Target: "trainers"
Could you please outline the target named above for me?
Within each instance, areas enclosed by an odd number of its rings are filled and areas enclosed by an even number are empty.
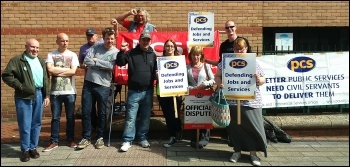
[[[229,158],[230,162],[232,162],[236,163],[241,156],[241,153],[239,152],[234,152],[230,158],[230,160]]]
[[[131,146],[131,142],[123,142],[123,143],[120,149],[122,151],[127,152],[130,147],[131,149],[132,144]]]
[[[52,150],[58,147],[58,143],[54,142],[52,142],[49,144],[50,145],[46,147],[43,151],[43,152],[47,152]]]
[[[68,146],[72,148],[76,148],[77,146],[77,144],[72,140],[68,140],[67,143]]]
[[[209,138],[208,137],[204,137],[199,141],[199,145],[203,146],[204,147],[208,144],[209,140]]]
[[[103,137],[101,137],[96,141],[95,146],[98,150],[99,149],[104,147],[104,144]]]
[[[77,148],[82,149],[83,149],[90,145],[92,143],[88,140],[83,138],[79,143],[77,146]]]
[[[146,140],[144,140],[138,143],[142,146],[140,147],[146,148],[150,147],[150,145],[148,141]]]
[[[29,153],[31,158],[35,159],[40,157],[40,155],[37,151],[36,149],[32,149],[34,150],[30,150]]]
[[[176,138],[172,136],[172,138],[171,136],[169,140],[166,144],[162,145],[167,148],[171,147],[171,146],[177,142]]]
[[[20,159],[22,162],[26,162],[30,160],[30,155],[29,151],[23,151],[21,156]]]
[[[250,155],[251,160],[253,165],[256,166],[260,166],[261,165],[260,160],[260,158],[255,155]]]

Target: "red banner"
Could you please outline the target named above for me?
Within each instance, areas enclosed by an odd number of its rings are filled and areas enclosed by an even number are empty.
[[[181,54],[186,56],[186,63],[189,63],[188,54],[190,50],[187,43],[188,41],[188,32],[154,32],[150,33],[152,40],[150,45],[154,50],[157,56],[162,56],[162,54],[165,40],[171,39],[175,41],[177,45],[178,50]],[[138,43],[140,33],[120,32],[118,34],[117,45],[116,43],[117,48],[120,48],[121,42],[125,42],[129,43],[129,49],[135,48]],[[204,54],[206,59],[215,60],[219,60],[219,55],[220,39],[219,32],[215,30],[214,39],[214,47],[210,48],[203,48]],[[114,77],[114,82],[123,85],[127,84],[127,77],[124,75],[127,75],[127,65],[123,67],[116,66]],[[212,70],[215,75],[216,70],[216,66],[212,66]],[[122,70],[126,70],[122,72]]]

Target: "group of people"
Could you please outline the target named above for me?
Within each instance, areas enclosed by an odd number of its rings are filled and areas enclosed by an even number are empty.
[[[67,145],[82,150],[91,144],[91,130],[96,128],[96,141],[95,146],[98,150],[104,146],[103,136],[106,123],[106,111],[108,98],[111,94],[110,90],[114,65],[123,66],[128,64],[128,87],[124,128],[120,151],[125,152],[131,148],[135,138],[143,148],[151,147],[147,137],[149,129],[153,102],[154,81],[158,79],[157,70],[156,54],[150,45],[152,39],[149,33],[157,31],[155,26],[149,23],[150,15],[146,10],[141,8],[130,10],[110,21],[114,28],[105,28],[102,33],[103,40],[97,41],[97,32],[90,28],[86,31],[86,38],[88,42],[80,48],[79,56],[68,49],[69,39],[67,34],[61,33],[57,35],[56,43],[58,48],[47,55],[46,62],[38,57],[39,43],[36,39],[31,38],[26,41],[25,51],[21,54],[12,58],[9,62],[2,74],[2,79],[6,84],[15,89],[15,102],[20,138],[20,143],[22,154],[21,161],[26,162],[33,158],[39,158],[40,154],[36,151],[40,133],[43,108],[51,103],[51,131],[50,144],[42,151],[50,151],[58,147],[59,139],[60,115],[64,103],[67,120],[66,135]],[[231,123],[227,128],[230,145],[234,147],[234,154],[228,159],[232,162],[237,162],[241,155],[241,151],[249,151],[253,165],[260,165],[260,161],[255,151],[262,151],[267,157],[267,144],[263,125],[261,96],[259,90],[259,86],[265,83],[264,73],[261,67],[257,63],[255,76],[257,83],[256,100],[241,101],[242,124],[238,126],[236,120],[237,104],[235,100],[229,101],[231,113]],[[234,21],[226,21],[225,28],[228,39],[220,45],[219,61],[206,59],[202,47],[194,45],[190,50],[188,58],[190,63],[187,67],[187,72],[189,89],[206,89],[216,83],[219,88],[224,88],[221,73],[222,65],[221,60],[222,53],[246,53],[252,52],[247,39],[236,35],[236,27]],[[165,118],[170,140],[165,143],[163,147],[170,147],[182,138],[183,127],[180,118],[176,118],[173,97],[160,97],[158,82],[156,86],[157,97]],[[77,145],[74,141],[74,131],[75,123],[74,112],[76,96],[75,79],[75,74],[78,67],[85,69],[84,82],[82,92],[82,139]],[[116,33],[119,23],[130,32],[141,33],[137,47],[128,50],[128,43],[122,43],[119,50],[115,47]],[[175,40],[170,39],[164,42],[163,56],[180,56]],[[210,129],[201,129],[199,147],[203,148],[209,143]],[[180,111],[183,99],[180,95],[177,99],[177,112]],[[196,131],[192,131],[191,146],[195,147],[196,137]],[[219,66],[216,75],[212,72],[210,65]],[[134,17],[132,21],[126,19],[130,14]],[[51,75],[51,86],[48,84]],[[139,122],[136,127],[137,118]]]

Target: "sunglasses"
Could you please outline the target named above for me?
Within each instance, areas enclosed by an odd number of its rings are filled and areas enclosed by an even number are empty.
[[[225,29],[230,29],[231,27],[231,29],[235,27],[236,26],[227,26],[229,27],[225,27]]]
[[[114,30],[110,28],[107,28],[103,31],[106,33],[115,33],[115,31]]]

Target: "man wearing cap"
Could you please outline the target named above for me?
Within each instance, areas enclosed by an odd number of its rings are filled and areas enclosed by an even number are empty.
[[[87,54],[84,59],[84,64],[88,65],[87,71],[85,75],[82,93],[82,97],[84,97],[82,100],[82,139],[79,143],[77,147],[79,149],[85,148],[91,144],[91,109],[92,99],[96,97],[98,112],[97,131],[96,136],[97,140],[95,144],[95,148],[99,149],[104,147],[104,143],[103,139],[106,122],[106,113],[107,103],[109,95],[112,78],[112,73],[118,51],[115,45],[115,31],[111,28],[106,28],[103,32],[104,43],[99,43],[92,46]]]
[[[116,63],[119,66],[124,66],[128,63],[128,83],[127,106],[127,110],[125,114],[125,118],[124,131],[122,137],[123,143],[120,150],[126,152],[131,147],[133,142],[135,138],[136,128],[136,123],[137,113],[140,112],[138,128],[136,136],[136,139],[138,139],[139,143],[142,147],[146,148],[150,146],[149,142],[147,140],[147,136],[149,129],[150,119],[153,100],[154,81],[156,78],[156,72],[157,66],[156,59],[156,55],[151,47],[150,48],[151,37],[149,33],[141,33],[139,40],[139,44],[134,48],[126,52],[127,46],[121,45],[120,51],[117,56]]]
[[[84,65],[84,59],[90,48],[92,46],[96,43],[97,43],[98,36],[96,30],[92,28],[88,28],[86,31],[86,37],[87,43],[81,46],[80,49],[79,54],[79,58],[80,68],[85,69],[85,75],[87,71],[87,67],[85,63]],[[96,99],[93,97],[91,105],[92,109],[91,114],[91,122],[92,130],[95,130],[97,127],[97,120],[98,118],[96,110]]]

